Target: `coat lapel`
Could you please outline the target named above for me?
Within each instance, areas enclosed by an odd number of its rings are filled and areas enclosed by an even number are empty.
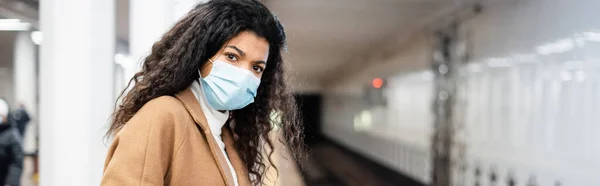
[[[204,134],[205,136],[211,151],[223,178],[228,186],[234,186],[234,180],[231,172],[228,166],[225,158],[221,152],[220,148],[217,143],[211,132],[204,114],[198,101],[190,89],[186,89],[186,90],[176,95],[176,98],[180,100]],[[239,163],[235,163],[231,160],[230,160],[236,170],[239,170],[239,168],[235,167]],[[232,154],[236,154],[234,149]],[[233,159],[238,159],[236,158],[230,158]]]
[[[252,185],[250,183],[249,174],[245,164],[242,160],[237,151],[235,148],[235,143],[234,138],[231,132],[229,127],[223,127],[222,130],[222,138],[225,144],[225,149],[229,157],[229,159],[238,177],[238,181],[240,186]]]

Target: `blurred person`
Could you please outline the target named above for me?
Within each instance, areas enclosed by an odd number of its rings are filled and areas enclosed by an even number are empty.
[[[8,103],[6,99],[2,97],[0,97],[0,116],[8,117],[6,118],[8,120],[9,119],[8,116],[10,111],[10,108]]]
[[[8,116],[0,115],[0,184],[3,184],[5,186],[19,186],[23,162],[24,155],[22,149],[20,139],[17,133],[9,122]]]
[[[12,116],[12,120],[13,124],[16,128],[18,131],[21,137],[23,137],[26,129],[27,124],[28,124],[31,119],[24,105],[25,104],[20,104],[18,108],[11,114]]]
[[[279,20],[258,0],[212,0],[204,4],[199,4],[180,20],[158,41],[153,45],[151,54],[144,60],[142,70],[134,75],[128,86],[133,85],[113,114],[108,136],[114,137],[106,159],[102,186],[144,185],[261,185],[266,175],[267,166],[274,166],[272,155],[273,143],[269,139],[269,133],[273,128],[272,123],[276,123],[282,131],[281,139],[291,151],[297,161],[304,153],[302,129],[295,101],[285,79],[282,53],[285,48],[285,32]],[[277,123],[270,118],[273,112],[278,112]],[[271,149],[267,154],[264,149]]]

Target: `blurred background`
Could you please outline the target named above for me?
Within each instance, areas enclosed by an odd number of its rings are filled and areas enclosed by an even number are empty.
[[[301,171],[279,143],[275,157],[281,173],[271,171],[269,185],[300,185],[513,186],[600,186],[597,169],[600,165],[600,31],[600,1],[588,0],[262,0],[281,20],[287,30],[289,47],[285,59],[289,64],[293,87],[303,112],[310,154]],[[22,186],[99,185],[107,147],[110,142],[103,139],[116,97],[139,67],[140,60],[148,54],[151,46],[163,33],[196,4],[208,0],[0,0],[0,113],[18,135],[24,158],[21,179]],[[0,129],[0,144],[6,147],[2,133],[13,131]],[[4,160],[1,166],[9,166]]]

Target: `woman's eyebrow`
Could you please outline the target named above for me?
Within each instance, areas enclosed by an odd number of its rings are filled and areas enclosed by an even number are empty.
[[[264,61],[260,60],[256,61],[253,62],[256,64],[261,64],[265,65],[268,64]]]
[[[227,47],[227,48],[231,48],[237,51],[241,56],[245,56],[245,54],[242,50],[235,46],[231,45],[230,45],[228,46]]]

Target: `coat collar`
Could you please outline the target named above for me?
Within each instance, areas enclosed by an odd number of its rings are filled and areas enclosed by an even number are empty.
[[[182,102],[182,103],[206,137],[208,144],[223,178],[228,186],[234,186],[234,180],[225,158],[221,152],[216,140],[212,137],[212,133],[209,126],[203,111],[192,91],[189,88],[179,93],[175,97]],[[228,126],[223,126],[221,136],[225,144],[225,150],[234,169],[238,178],[238,185],[243,186],[250,185],[249,177],[247,169],[236,150],[233,137]]]

